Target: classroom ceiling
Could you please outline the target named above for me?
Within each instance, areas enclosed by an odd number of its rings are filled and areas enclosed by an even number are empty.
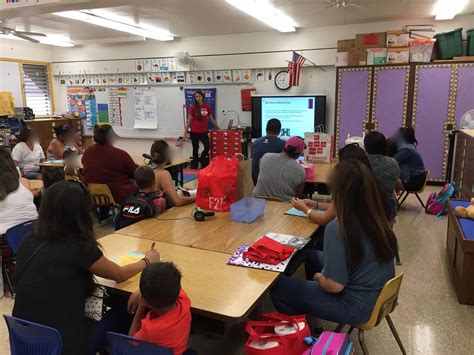
[[[109,29],[55,16],[51,12],[85,9],[102,9],[133,20],[138,25],[148,25],[168,30],[176,37],[203,36],[273,30],[270,27],[235,9],[223,0],[142,0],[138,1],[114,0],[63,0],[59,3],[33,6],[25,8],[0,11],[0,19],[7,18],[17,25],[17,29],[40,31],[48,34],[69,38],[75,43],[102,42],[121,42],[140,39],[135,36]],[[329,7],[328,4],[333,4],[337,0],[270,0],[273,4],[294,19],[298,28],[349,24],[395,20],[406,20],[408,25],[414,19],[432,17],[433,7],[437,0],[352,0],[357,5],[345,8]],[[470,0],[463,14],[474,14],[474,0]]]

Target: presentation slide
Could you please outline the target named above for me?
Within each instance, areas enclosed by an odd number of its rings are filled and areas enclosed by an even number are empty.
[[[304,137],[305,132],[314,132],[315,112],[315,97],[263,97],[261,106],[262,126],[262,130],[264,130],[268,121],[272,118],[276,118],[280,120],[282,124],[281,136],[299,136]]]

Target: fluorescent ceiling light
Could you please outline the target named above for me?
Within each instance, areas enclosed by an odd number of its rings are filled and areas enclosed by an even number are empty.
[[[436,20],[449,20],[454,18],[458,14],[463,11],[469,0],[439,0],[435,5],[433,12]]]
[[[78,11],[69,11],[53,13],[55,15],[73,20],[77,20],[98,26],[133,34],[139,36],[164,41],[174,40],[173,35],[167,31],[160,29],[151,30],[117,21],[97,15],[89,11],[82,10]]]
[[[226,2],[247,14],[263,22],[269,26],[274,28],[281,32],[295,32],[295,23],[293,19],[285,14],[280,10],[277,9],[266,0],[226,0]]]
[[[61,38],[50,37],[50,36],[46,37],[42,37],[28,36],[37,40],[42,44],[44,44],[63,47],[74,47],[75,45],[67,39]],[[15,36],[11,34],[7,35],[0,35],[0,38],[27,41],[23,39]]]

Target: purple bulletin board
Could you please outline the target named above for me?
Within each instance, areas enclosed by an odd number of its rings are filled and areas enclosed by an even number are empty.
[[[369,120],[371,83],[372,75],[372,68],[347,68],[347,69],[338,69],[336,125],[335,129],[336,143],[336,151],[343,146],[348,133],[352,136],[361,136],[365,130],[364,124]]]
[[[415,127],[418,143],[418,149],[425,163],[425,169],[430,170],[430,180],[445,181],[447,162],[448,136],[446,133],[446,125],[449,119],[448,107],[450,103],[450,91],[451,73],[453,65],[449,64],[438,64],[436,65],[421,65],[417,66],[415,77],[414,99],[413,108],[413,121],[412,125]]]
[[[375,67],[374,72],[373,97],[372,106],[372,121],[375,125],[375,129],[382,133],[387,137],[391,137],[400,126],[405,126],[406,122],[407,104],[410,68],[409,66],[393,66],[391,67]]]
[[[460,121],[464,113],[470,110],[474,110],[474,64],[460,64],[456,65],[458,73],[457,78],[456,96],[454,117],[456,124],[456,128],[460,129]]]

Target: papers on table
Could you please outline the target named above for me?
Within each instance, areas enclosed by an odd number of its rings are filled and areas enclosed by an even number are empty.
[[[275,233],[269,232],[271,233],[267,233],[264,235],[278,242],[287,246],[292,247],[298,250],[301,250],[310,240],[310,238],[298,237],[290,235]]]
[[[297,209],[293,207],[292,207],[284,213],[284,214],[301,217],[307,217],[306,213]],[[313,210],[319,213],[324,213],[324,210],[316,209],[318,210]]]
[[[140,261],[145,255],[133,251],[132,250],[115,261],[118,265],[122,266]],[[101,285],[109,287],[113,287],[117,284],[115,281],[96,276],[94,278],[95,283]]]
[[[243,257],[243,254],[249,249],[250,245],[246,244],[241,244],[228,260],[226,264],[232,265],[248,267],[250,268],[261,269],[278,272],[283,272],[286,268],[294,253],[287,258],[287,259],[280,263],[276,265],[267,264],[259,262],[253,262],[248,260]]]

